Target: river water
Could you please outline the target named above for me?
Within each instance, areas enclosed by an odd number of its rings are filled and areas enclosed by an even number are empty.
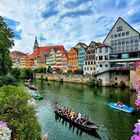
[[[99,136],[103,140],[129,140],[133,133],[134,125],[140,117],[140,113],[138,112],[133,115],[107,107],[107,103],[112,101],[116,102],[119,100],[128,105],[134,107],[135,98],[137,93],[129,91],[129,89],[123,89],[107,87],[99,88],[90,88],[85,85],[70,83],[49,82],[50,84],[49,86],[46,81],[36,81],[35,83],[38,88],[40,93],[44,95],[44,100],[37,101],[38,106],[38,110],[37,114],[42,128],[42,133],[48,133],[48,140],[99,140]],[[90,120],[99,126],[99,130],[97,130],[97,134],[93,136],[79,130],[61,119],[56,118],[53,112],[53,107],[55,102],[58,102],[59,107],[63,107],[66,106],[74,110],[80,112],[83,116],[84,114],[88,115]]]

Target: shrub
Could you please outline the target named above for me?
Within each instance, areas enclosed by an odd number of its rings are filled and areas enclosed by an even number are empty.
[[[68,74],[73,74],[73,71],[72,70],[68,70],[67,73]]]
[[[96,86],[102,86],[102,81],[103,80],[100,79],[96,80]]]
[[[81,70],[76,70],[75,69],[74,74],[83,74],[83,71]]]
[[[16,78],[20,78],[19,77],[21,73],[21,70],[18,68],[12,68],[11,73],[10,71],[11,75],[12,75]]]
[[[96,84],[96,79],[94,77],[90,77],[88,83],[87,81],[88,86],[95,86]]]
[[[13,75],[8,74],[5,76],[0,77],[0,87],[4,85],[16,85],[16,80]]]
[[[24,139],[31,140],[32,140],[40,136],[41,129],[36,116],[35,114],[36,112],[34,106],[28,104],[28,100],[31,98],[25,90],[19,87],[9,86],[2,86],[4,87],[0,88],[0,109],[1,107],[0,114],[0,120],[6,121],[9,126],[13,126],[15,135],[16,135],[17,139],[26,140]]]
[[[119,85],[121,88],[125,88],[125,86],[126,86],[124,81],[120,81]]]
[[[46,68],[37,68],[32,71],[35,73],[46,73]]]
[[[22,69],[21,74],[21,78],[24,79],[33,79],[33,73],[32,69]]]

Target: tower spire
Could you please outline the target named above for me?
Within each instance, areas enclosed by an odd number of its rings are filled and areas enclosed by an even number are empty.
[[[37,36],[35,36],[35,39],[33,51],[35,51],[39,46],[39,44],[37,40]]]

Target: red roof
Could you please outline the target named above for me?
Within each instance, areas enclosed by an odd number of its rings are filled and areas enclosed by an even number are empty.
[[[64,46],[41,46],[43,47],[39,47],[31,54],[34,58],[35,57],[42,51],[46,51],[44,52],[50,53],[51,49],[61,49],[59,50],[64,51],[65,50]]]

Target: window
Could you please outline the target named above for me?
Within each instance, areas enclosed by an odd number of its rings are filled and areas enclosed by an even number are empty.
[[[107,63],[106,65],[105,63],[105,67],[108,67]]]
[[[130,40],[130,43],[133,43],[133,40]]]
[[[126,44],[129,44],[129,41],[126,41]]]
[[[117,35],[117,34],[115,34],[114,36],[116,39]]]
[[[105,60],[108,60],[108,55],[106,55],[105,58]]]
[[[118,45],[121,45],[121,42],[119,40]]]
[[[103,60],[103,56],[99,56],[99,60]]]
[[[121,37],[121,33],[120,34],[119,32],[118,37]]]
[[[122,41],[122,45],[125,45],[125,41]]]
[[[117,26],[117,32],[122,31],[123,30],[123,26],[119,26],[118,28]]]
[[[86,71],[86,66],[85,69]]]
[[[138,42],[138,40],[135,40],[136,45]]]
[[[115,36],[111,35],[111,39],[112,38]]]
[[[93,65],[93,61],[91,61],[91,65]]]
[[[122,36],[125,36],[125,32],[124,33],[123,31]]]
[[[127,30],[126,35],[129,35],[129,31],[128,32]]]
[[[90,69],[92,70],[92,66]]]
[[[100,67],[102,67],[102,64],[100,64]]]

